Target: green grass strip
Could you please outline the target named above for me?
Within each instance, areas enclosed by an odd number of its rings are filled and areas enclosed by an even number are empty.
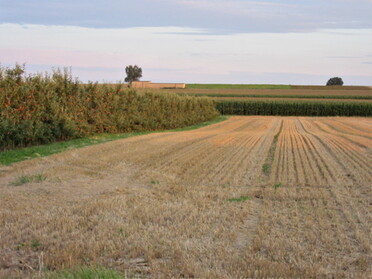
[[[241,202],[246,201],[251,199],[247,196],[243,196],[236,198],[231,198],[227,200],[230,202]]]
[[[291,85],[282,85],[262,84],[188,84],[187,83],[186,88],[195,89],[291,89]]]
[[[341,99],[339,100],[347,99],[368,100],[372,100],[372,95],[370,96],[364,95],[366,96],[356,95],[284,95],[262,94],[226,94],[210,93],[212,94],[206,93],[187,93],[187,95],[194,96],[218,97],[231,97],[238,98],[236,97],[243,98],[287,98],[292,99],[290,98],[305,99]]]
[[[83,147],[107,142],[115,140],[128,138],[130,137],[144,135],[152,133],[167,132],[171,132],[186,131],[201,128],[205,126],[217,123],[226,120],[229,116],[220,116],[212,120],[186,127],[169,130],[154,131],[140,132],[129,133],[115,134],[101,134],[89,137],[76,139],[60,142],[43,145],[22,148],[11,150],[4,151],[0,152],[0,165],[10,165],[14,163],[38,157],[43,157],[69,150]]]

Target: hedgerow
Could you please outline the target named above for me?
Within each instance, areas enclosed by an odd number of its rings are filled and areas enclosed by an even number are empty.
[[[118,133],[149,130],[168,129],[187,126],[212,119],[218,114],[213,101],[203,97],[199,98],[173,95],[165,95],[154,93],[139,93],[135,91],[126,89],[123,85],[111,86],[99,85],[95,83],[83,84],[72,76],[68,70],[55,70],[52,74],[25,75],[24,66],[17,65],[13,68],[0,67],[0,149],[4,150],[17,147],[41,144],[81,137],[98,133]]]

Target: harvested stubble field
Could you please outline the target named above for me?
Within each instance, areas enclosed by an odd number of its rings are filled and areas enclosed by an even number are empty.
[[[87,147],[0,168],[0,277],[42,275],[44,271],[80,265],[96,264],[152,278],[186,277],[221,278],[368,278],[372,271],[371,247],[372,120],[368,118],[237,117],[196,130],[181,132],[158,133]],[[35,178],[24,184],[16,186],[19,177]]]

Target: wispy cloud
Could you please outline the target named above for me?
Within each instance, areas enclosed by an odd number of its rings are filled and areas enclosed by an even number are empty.
[[[330,56],[326,58],[339,59],[353,59],[362,58],[358,56]]]
[[[33,1],[25,0],[10,1],[6,0],[0,0],[0,23],[55,25],[68,25],[99,28],[162,27],[166,26],[189,27],[207,30],[214,34],[268,32],[310,32],[318,29],[331,28],[355,29],[360,28],[372,28],[372,19],[371,14],[372,4],[370,0],[339,0],[306,0],[302,1],[288,0],[245,1],[241,0],[140,0],[133,1],[125,0],[79,0],[67,0],[63,1],[37,0]]]
[[[14,24],[0,24],[0,37],[7,40],[0,40],[0,60],[2,64],[26,63],[33,69],[38,65],[38,69],[48,70],[47,66],[71,66],[74,73],[84,80],[121,80],[126,65],[139,64],[143,69],[145,79],[156,81],[185,82],[263,82],[263,77],[267,78],[266,83],[280,82],[289,83],[314,83],[323,84],[323,77],[336,75],[343,76],[365,76],[372,80],[370,65],[362,62],[371,61],[367,57],[371,53],[369,47],[372,43],[372,29],[358,30],[347,30],[354,35],[351,44],[349,35],[345,35],[343,30],[330,33],[326,30],[306,33],[268,33],[224,34],[215,35],[209,34],[199,35],[205,30],[196,28],[164,27],[108,28],[102,29],[68,26],[22,25]],[[308,82],[292,73],[296,73],[300,76],[322,76],[322,79],[311,78]],[[275,79],[271,80],[271,73],[276,73]]]
[[[242,15],[259,16],[263,14],[273,14],[278,11],[286,9],[290,9],[299,8],[299,5],[285,3],[284,0],[282,3],[274,2],[261,1],[261,2],[256,1],[252,1],[216,0],[212,1],[206,0],[168,0],[167,2],[171,2],[176,3],[183,6],[192,8],[206,12],[210,13],[219,12],[225,13],[233,15]]]

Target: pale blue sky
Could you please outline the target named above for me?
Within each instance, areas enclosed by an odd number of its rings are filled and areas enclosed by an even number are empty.
[[[317,84],[324,84],[331,76],[342,76],[346,84],[372,84],[372,0],[366,0],[286,1],[184,0],[154,0],[120,1],[116,0],[34,1],[19,0],[7,1],[0,0],[0,62],[3,66],[26,62],[29,72],[49,70],[53,67],[71,66],[73,73],[83,80],[116,81],[124,78],[124,67],[129,64],[137,64],[143,68],[144,80],[179,82]]]

